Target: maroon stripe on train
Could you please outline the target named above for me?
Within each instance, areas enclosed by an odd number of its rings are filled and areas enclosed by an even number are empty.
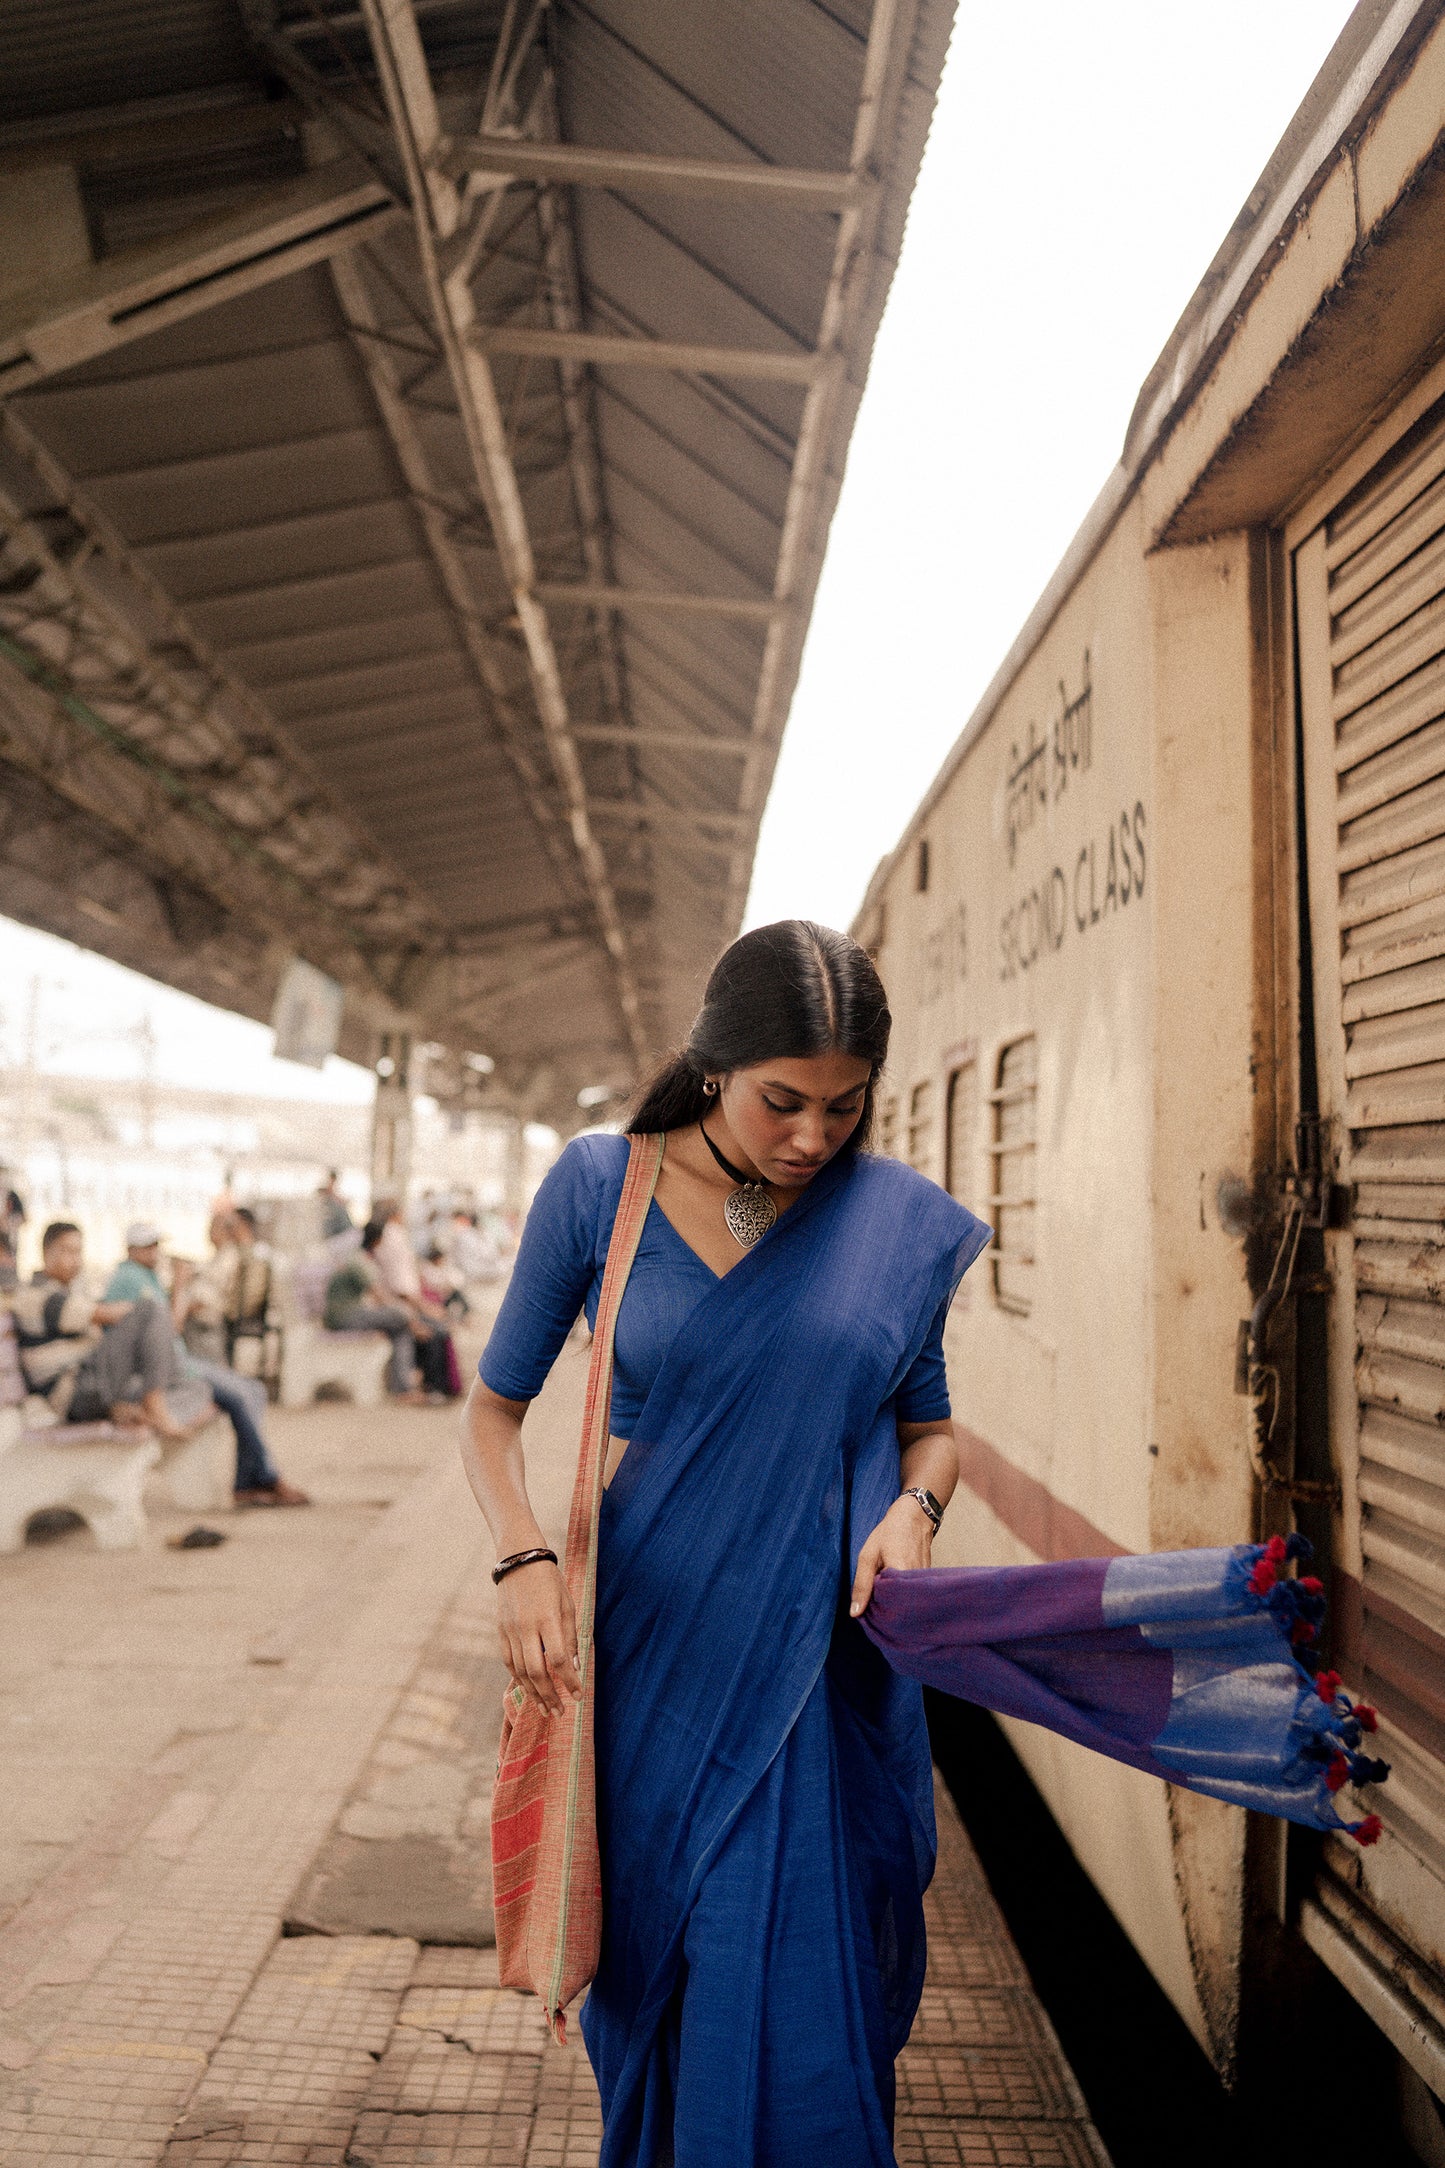
[[[990,1443],[957,1423],[961,1478],[1007,1528],[1043,1562],[1060,1562],[1068,1559],[1129,1556],[1128,1550],[1093,1526],[1082,1514],[1054,1497],[1047,1487],[1012,1463]]]

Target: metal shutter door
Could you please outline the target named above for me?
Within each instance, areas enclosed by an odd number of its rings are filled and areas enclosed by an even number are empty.
[[[1445,425],[1436,422],[1379,467],[1296,552],[1296,581],[1316,1019],[1322,1112],[1330,1117],[1339,1178],[1354,1189],[1349,1227],[1329,1240],[1333,1290],[1331,1423],[1344,1486],[1344,1565],[1360,1582],[1362,1616],[1353,1684],[1379,1706],[1394,1776],[1375,1798],[1390,1833],[1445,1878]]]

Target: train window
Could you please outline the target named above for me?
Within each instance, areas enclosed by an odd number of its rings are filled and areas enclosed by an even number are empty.
[[[975,1194],[976,1185],[973,1158],[977,1145],[978,1093],[977,1062],[970,1060],[953,1069],[948,1079],[945,1186],[958,1201],[969,1205]]]
[[[978,1120],[978,1072],[976,1060],[968,1060],[953,1068],[947,1083],[945,1157],[945,1186],[958,1201],[969,1205],[976,1194],[975,1160]],[[954,1302],[955,1312],[972,1308],[973,1294],[971,1278],[966,1276],[959,1286]]]
[[[934,1150],[935,1095],[932,1079],[915,1084],[910,1097],[908,1131],[908,1163],[925,1174],[932,1174]]]
[[[883,1098],[880,1109],[878,1146],[881,1154],[897,1157],[899,1100],[897,1093],[889,1092]]]
[[[999,1307],[1016,1315],[1027,1315],[1032,1308],[1035,1265],[1037,1060],[1037,1037],[1031,1034],[1003,1046],[998,1057],[995,1088],[990,1095],[993,1113],[991,1145],[992,1179],[990,1205],[994,1229],[993,1286]]]
[[[929,887],[930,865],[930,847],[928,838],[920,838],[917,847],[916,870],[916,888],[919,893],[926,893]]]

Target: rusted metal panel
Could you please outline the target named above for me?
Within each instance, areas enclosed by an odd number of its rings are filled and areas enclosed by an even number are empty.
[[[1344,1118],[1353,1132],[1385,1126],[1418,1124],[1437,1116],[1445,1097],[1445,1062],[1435,1061],[1407,1070],[1364,1076],[1353,1081],[1343,1104]]]
[[[1384,914],[1445,893],[1445,844],[1438,839],[1430,839],[1409,851],[1345,877],[1340,884],[1339,913],[1341,925],[1347,929]]]
[[[1445,713],[1431,723],[1423,716],[1411,718],[1408,736],[1402,729],[1400,741],[1354,766],[1340,786],[1338,817],[1342,826],[1418,787],[1421,782],[1445,771]]]
[[[1344,1484],[1343,1562],[1359,1577],[1359,1629],[1344,1660],[1379,1710],[1384,1746],[1398,1776],[1379,1799],[1389,1850],[1364,1867],[1359,1893],[1428,1958],[1436,1956],[1430,1924],[1445,1912],[1445,1296],[1445,419],[1417,430],[1298,551],[1296,566],[1310,825],[1316,1009],[1325,1111],[1336,1116],[1340,1177],[1354,1188],[1349,1224],[1334,1240],[1335,1446]],[[1352,1353],[1353,1395],[1342,1359]]]
[[[1343,773],[1445,713],[1445,655],[1440,655],[1398,685],[1393,685],[1373,701],[1349,714],[1339,725],[1336,743],[1336,768]]]

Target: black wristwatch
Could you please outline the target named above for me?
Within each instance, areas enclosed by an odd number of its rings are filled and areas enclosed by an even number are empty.
[[[904,1490],[900,1495],[914,1499],[929,1518],[936,1536],[941,1525],[943,1509],[938,1500],[930,1490],[922,1487],[911,1487]]]

